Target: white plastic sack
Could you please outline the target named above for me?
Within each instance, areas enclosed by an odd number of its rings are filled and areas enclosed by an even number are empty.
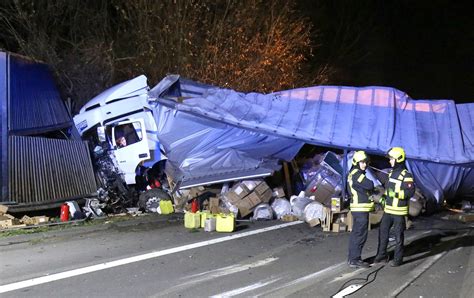
[[[310,199],[306,197],[300,196],[292,196],[290,199],[291,209],[291,213],[301,219],[303,218],[303,216],[304,208],[313,201]]]
[[[281,219],[282,216],[291,214],[291,206],[289,200],[279,198],[274,200],[271,206],[274,212],[277,219]]]
[[[304,222],[308,222],[314,219],[319,219],[324,222],[324,217],[323,206],[322,204],[316,201],[310,203],[305,207],[303,212],[304,216]]]
[[[255,208],[253,212],[253,219],[256,220],[269,220],[273,219],[273,210],[271,206],[267,203],[264,203],[260,204],[256,207]]]

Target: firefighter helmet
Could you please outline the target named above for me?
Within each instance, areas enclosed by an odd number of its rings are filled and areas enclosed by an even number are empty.
[[[389,158],[393,158],[398,163],[405,161],[405,157],[406,157],[404,149],[400,147],[393,147],[393,148],[389,150],[388,155]]]
[[[368,158],[368,157],[364,151],[356,151],[353,156],[352,163],[354,166],[358,164],[359,162],[363,161],[367,162]]]

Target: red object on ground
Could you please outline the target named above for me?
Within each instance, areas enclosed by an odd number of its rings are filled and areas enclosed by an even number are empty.
[[[197,198],[193,199],[192,203],[191,208],[192,213],[195,213],[199,211],[199,208],[197,199],[195,199]]]
[[[69,220],[69,208],[68,204],[63,204],[61,205],[60,220],[61,222],[65,222]]]

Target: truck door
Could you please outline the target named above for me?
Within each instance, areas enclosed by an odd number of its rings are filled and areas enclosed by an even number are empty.
[[[115,154],[118,164],[118,165],[125,175],[126,184],[135,184],[135,170],[139,163],[144,160],[149,159],[150,155],[144,122],[141,118],[135,120],[123,121],[112,127],[112,143],[115,149]]]

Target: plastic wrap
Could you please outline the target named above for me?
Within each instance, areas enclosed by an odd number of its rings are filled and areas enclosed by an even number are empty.
[[[256,207],[255,208],[253,212],[253,219],[256,220],[269,220],[273,219],[273,210],[271,206],[267,203],[264,203],[260,204]]]
[[[324,206],[321,203],[317,202],[312,202],[305,206],[303,213],[304,215],[304,222],[308,222],[314,219],[319,219],[323,222],[325,218],[325,214],[323,211]]]
[[[292,196],[290,199],[291,209],[291,213],[301,219],[304,217],[304,210],[306,206],[314,201],[303,195],[305,194],[301,192],[299,196]]]
[[[280,199],[275,199],[271,205],[272,208],[275,214],[275,217],[278,219],[285,215],[290,215],[291,213],[291,206],[289,201],[288,200],[279,198]]]

